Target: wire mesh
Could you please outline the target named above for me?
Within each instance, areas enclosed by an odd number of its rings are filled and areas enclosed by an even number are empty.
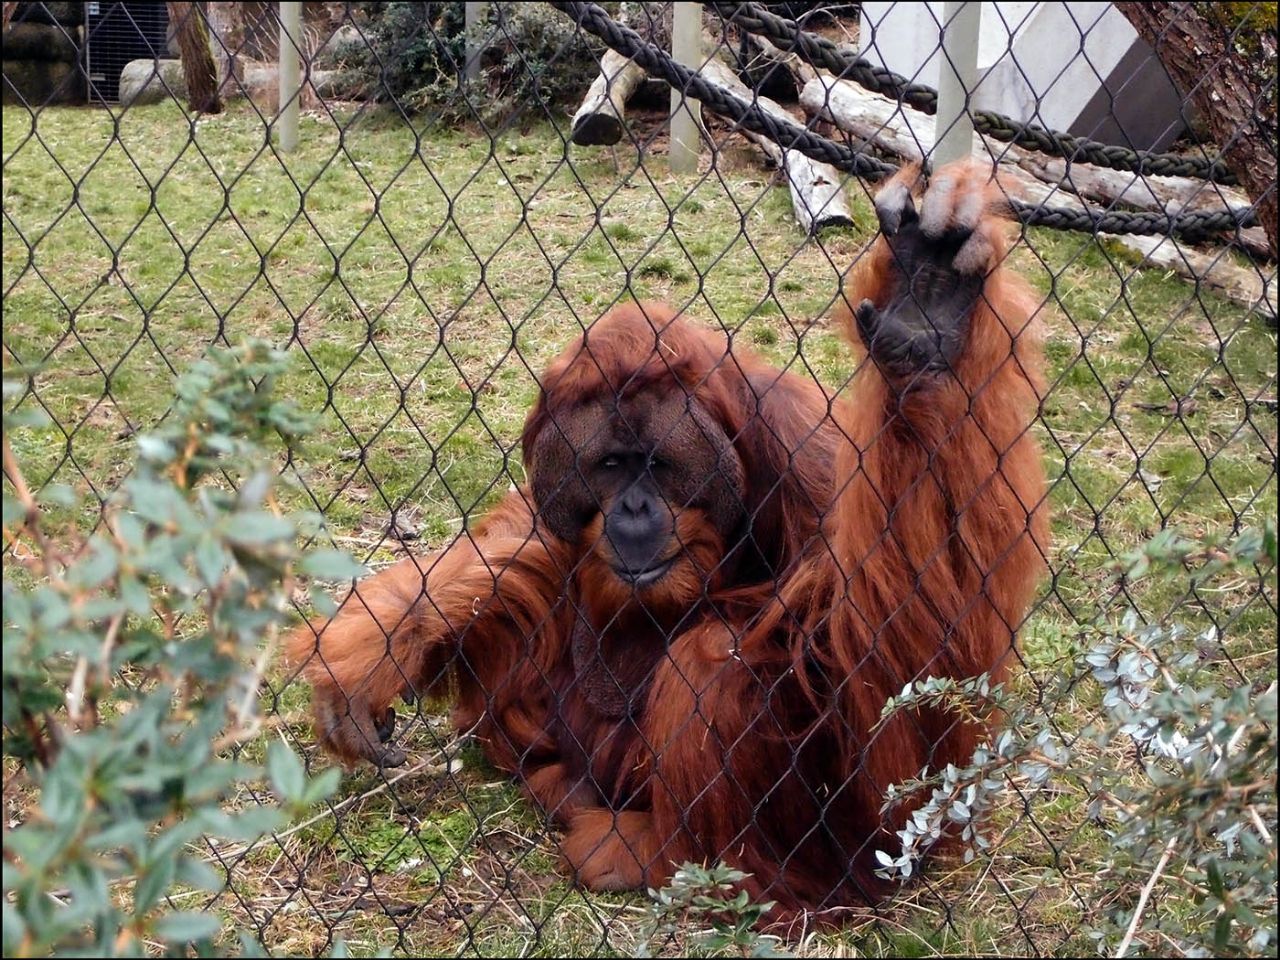
[[[834,477],[842,437],[868,456],[904,441],[891,422],[853,438],[837,412],[881,361],[856,356],[831,318],[883,221],[872,182],[930,156],[935,119],[916,107],[945,56],[942,4],[772,4],[773,26],[750,4],[705,4],[702,79],[715,61],[745,87],[750,116],[707,98],[698,173],[667,173],[667,85],[640,75],[612,146],[575,145],[573,114],[601,70],[624,82],[584,4],[484,4],[468,30],[463,3],[305,3],[299,150],[280,150],[279,23],[274,4],[169,4],[171,51],[192,17],[209,45],[218,110],[193,111],[193,72],[163,58],[133,64],[108,103],[91,107],[86,51],[111,48],[95,24],[127,20],[131,4],[18,3],[6,6],[3,241],[6,362],[37,370],[14,406],[43,409],[53,425],[14,437],[39,486],[65,482],[91,492],[99,510],[76,519],[93,528],[129,461],[132,435],[165,418],[170,379],[212,347],[255,334],[285,345],[293,358],[286,389],[321,419],[308,456],[282,463],[296,502],[324,516],[322,539],[413,586],[399,608],[358,592],[346,604],[365,613],[382,685],[404,692],[391,745],[319,638],[306,677],[282,663],[262,691],[268,711],[317,769],[331,763],[311,726],[307,691],[328,675],[340,696],[327,721],[365,738],[358,752],[408,764],[359,765],[324,811],[254,845],[208,844],[226,885],[200,907],[233,916],[274,953],[323,951],[335,941],[409,954],[608,953],[635,949],[646,898],[584,889],[563,866],[613,856],[620,886],[661,885],[661,849],[629,827],[665,794],[699,823],[720,822],[703,795],[786,746],[792,757],[747,804],[731,843],[698,850],[712,861],[750,847],[782,877],[760,895],[813,909],[791,917],[796,938],[825,918],[890,951],[918,939],[937,952],[1061,953],[1079,948],[1091,902],[1079,866],[1106,860],[1081,798],[1015,787],[995,823],[999,854],[977,868],[948,864],[882,901],[851,865],[890,841],[845,818],[865,770],[827,760],[862,749],[849,719],[817,736],[795,712],[797,683],[826,708],[857,701],[853,678],[899,676],[893,651],[875,643],[853,662],[829,661],[817,637],[874,626],[844,596],[901,537],[908,502],[951,483],[947,445],[988,442],[996,463],[1033,437],[1049,481],[1011,524],[1024,534],[1041,506],[1052,516],[1052,540],[1035,540],[1046,569],[993,661],[1036,698],[1081,624],[1122,603],[1154,622],[1182,610],[1215,625],[1214,667],[1251,683],[1276,618],[1272,589],[1166,594],[1108,581],[1105,567],[1165,527],[1236,531],[1276,511],[1275,261],[1259,211],[1275,201],[1274,166],[1261,194],[1225,176],[1237,140],[1205,136],[1203,114],[1149,102],[1152,75],[1177,88],[1149,46],[1111,49],[1122,18],[1109,4],[984,4],[975,150],[1021,221],[1007,266],[1034,285],[1048,371],[1029,433],[944,432],[851,558],[835,506],[866,473]],[[1019,539],[992,533],[981,558],[963,536],[924,545],[880,629],[919,619],[925,580],[951,565],[979,570],[978,586],[935,622],[936,651],[909,679],[951,668],[957,624],[996,604],[987,582]],[[675,615],[639,601],[658,554],[630,555],[628,524],[675,512],[669,534],[694,587]],[[585,333],[584,362],[609,389],[584,419],[545,401],[521,446],[525,413],[559,384],[554,358]],[[610,334],[600,318],[627,309],[637,329],[654,333],[659,369],[609,378]],[[746,678],[742,652],[767,616],[798,643],[796,661]],[[614,4],[606,12],[661,53],[670,47],[669,4]],[[621,521],[592,470],[617,469],[646,447]],[[722,380],[750,393],[750,417],[729,427],[702,408]],[[802,170],[840,183],[808,217],[825,226],[810,234],[796,223]],[[681,690],[696,692],[684,719],[659,742],[645,718]],[[787,591],[800,567],[836,567],[827,599]],[[886,95],[857,85],[857,58],[900,76]],[[1013,126],[981,96],[1014,89],[1030,99]],[[688,340],[659,307],[627,308],[659,300],[723,341]],[[647,378],[673,377],[657,414],[634,406]],[[693,642],[727,642],[715,669],[682,659]],[[1213,179],[1150,173],[1154,155],[1176,157]],[[959,529],[986,495],[981,483],[950,507]],[[547,580],[536,604],[517,591],[523,563]],[[1252,111],[1274,125],[1275,67]],[[618,561],[629,588],[600,584],[599,555]],[[1069,729],[1089,706],[1044,700]],[[915,725],[915,737],[937,742],[956,725]],[[716,775],[692,788],[671,775],[715,767]],[[1066,137],[1058,132],[1072,97],[1085,106]],[[1073,152],[1105,140],[1115,164]],[[1178,215],[1222,217],[1182,233]],[[426,652],[428,630],[449,641],[447,655]],[[719,760],[663,762],[664,748]],[[989,403],[995,372],[966,398]],[[915,36],[892,18],[907,15],[930,27]],[[683,684],[652,690],[666,664]],[[726,343],[701,370],[695,350]],[[882,700],[899,689],[864,680]],[[572,846],[593,822],[599,839]]]

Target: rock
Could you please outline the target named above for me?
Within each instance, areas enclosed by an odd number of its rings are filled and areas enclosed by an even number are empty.
[[[347,85],[344,81],[344,71],[334,69],[330,70],[312,69],[310,73],[310,81],[317,95],[323,99],[342,99]]]
[[[313,70],[318,69],[328,70],[341,67],[354,58],[365,54],[368,48],[368,42],[353,23],[345,23],[336,30],[316,53],[313,62]]]
[[[123,107],[158,103],[172,97],[184,102],[188,94],[180,60],[166,59],[141,59],[129,62],[121,72],[119,87],[119,102]]]
[[[2,42],[4,60],[31,60],[75,64],[79,56],[74,35],[61,27],[31,22],[15,22],[4,32]]]
[[[84,23],[84,2],[21,2],[16,5],[11,22],[51,24],[60,24],[64,26],[76,26]]]
[[[246,63],[241,83],[233,87],[229,85],[224,91],[234,89],[236,95],[244,93],[255,99],[262,98],[269,101],[278,94],[278,69],[276,63]],[[344,70],[325,70],[313,68],[303,79],[309,79],[308,92],[313,88],[316,95],[323,100],[342,99],[349,93]]]
[[[3,82],[2,99],[4,104],[20,104],[24,102],[34,108],[46,105],[83,104],[86,100],[85,80],[83,74],[74,63],[34,60],[7,60],[3,60]]]

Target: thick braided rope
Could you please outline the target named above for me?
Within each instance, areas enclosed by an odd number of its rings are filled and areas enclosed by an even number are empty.
[[[791,149],[843,171],[877,181],[897,170],[896,166],[817,135],[794,122],[778,119],[726,90],[708,82],[617,21],[598,5],[588,2],[550,2],[551,6],[568,15],[582,28],[602,39],[608,46],[639,64],[642,68],[745,129],[767,136],[786,149]],[[1098,214],[1085,210],[1068,210],[1010,200],[1011,211],[1024,224],[1094,232],[1181,235],[1191,239],[1254,222],[1253,211],[1238,217],[1230,211],[1182,214],[1172,217],[1161,213],[1118,211]]]
[[[549,4],[565,13],[583,28],[599,37],[612,48],[633,60],[648,72],[703,103],[714,112],[732,119],[745,130],[764,135],[786,149],[796,150],[814,159],[874,180],[881,179],[896,170],[894,166],[867,154],[855,152],[822,137],[796,123],[773,116],[721,87],[709,84],[692,71],[612,18],[605,10],[593,3],[555,2]]]
[[[917,83],[841,48],[829,39],[801,30],[796,22],[777,15],[755,3],[716,2],[710,4],[724,20],[733,22],[747,32],[765,36],[782,49],[792,51],[811,64],[929,114],[937,114],[937,91],[926,85]],[[1138,174],[1176,175],[1208,179],[1225,185],[1239,182],[1221,160],[1139,151],[1047,129],[1035,124],[1016,120],[991,111],[972,111],[974,126],[978,132],[1002,142],[1010,142],[1048,154]]]

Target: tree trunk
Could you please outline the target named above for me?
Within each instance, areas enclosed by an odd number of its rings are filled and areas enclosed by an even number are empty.
[[[238,56],[244,41],[245,27],[243,9],[243,3],[220,0],[210,0],[206,7],[208,23],[212,34],[211,43],[218,70],[219,93],[224,99],[236,95],[241,89],[239,82],[242,78],[243,70]]]
[[[178,42],[183,70],[188,89],[190,110],[199,113],[219,113],[223,109],[219,94],[218,75],[209,41],[209,36],[204,17],[197,4],[190,2],[167,2],[166,7]]]
[[[1213,142],[1220,145],[1226,162],[1254,202],[1274,258],[1277,251],[1277,33],[1274,4],[1231,4],[1200,2],[1145,2],[1115,4],[1144,40],[1150,44],[1177,86],[1187,94],[1207,125]],[[1242,7],[1250,8],[1243,16],[1236,10]]]

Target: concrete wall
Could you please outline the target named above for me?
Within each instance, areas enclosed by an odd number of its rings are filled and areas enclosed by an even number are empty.
[[[1185,127],[1180,97],[1151,51],[1112,3],[1071,0],[1067,2],[983,2],[978,57],[979,81],[972,100],[975,108],[991,110],[1057,130],[1142,149],[1164,149]],[[943,2],[915,3],[863,2],[859,45],[863,56],[900,74],[936,88],[944,59],[940,51]]]

